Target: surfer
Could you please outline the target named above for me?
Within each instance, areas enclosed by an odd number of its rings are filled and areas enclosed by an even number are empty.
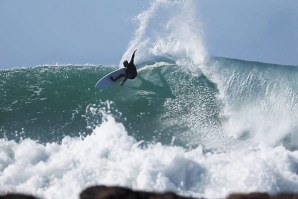
[[[134,60],[136,49],[133,53],[132,57],[131,58],[130,62],[129,63],[126,59],[123,63],[123,64],[125,68],[125,74],[123,74],[123,73],[114,78],[112,75],[110,78],[112,81],[116,81],[120,78],[124,77],[123,81],[121,82],[121,86],[123,86],[124,82],[128,79],[133,79],[137,76],[137,72],[136,68],[134,64]]]

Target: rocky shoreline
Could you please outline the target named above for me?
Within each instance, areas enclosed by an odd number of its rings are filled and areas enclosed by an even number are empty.
[[[196,199],[190,197],[180,196],[172,192],[160,193],[141,191],[135,191],[128,188],[113,186],[114,187],[102,186],[93,186],[88,188],[87,188],[80,193],[79,199]],[[271,195],[267,193],[259,193],[250,193],[244,194],[238,193],[234,193],[227,196],[226,199],[298,199],[298,193],[282,193],[275,195]],[[0,199],[42,199],[34,196],[16,193],[9,193],[0,196]]]

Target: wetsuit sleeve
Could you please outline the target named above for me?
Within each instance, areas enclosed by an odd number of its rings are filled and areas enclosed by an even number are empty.
[[[134,64],[135,50],[131,58],[130,63]]]

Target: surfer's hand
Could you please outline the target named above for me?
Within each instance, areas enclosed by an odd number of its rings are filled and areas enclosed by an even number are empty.
[[[135,54],[135,53],[137,50],[138,49],[134,50],[133,54]]]

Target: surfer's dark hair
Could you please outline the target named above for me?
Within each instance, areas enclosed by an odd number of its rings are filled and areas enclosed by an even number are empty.
[[[128,65],[128,61],[126,59],[123,63],[124,66]]]

